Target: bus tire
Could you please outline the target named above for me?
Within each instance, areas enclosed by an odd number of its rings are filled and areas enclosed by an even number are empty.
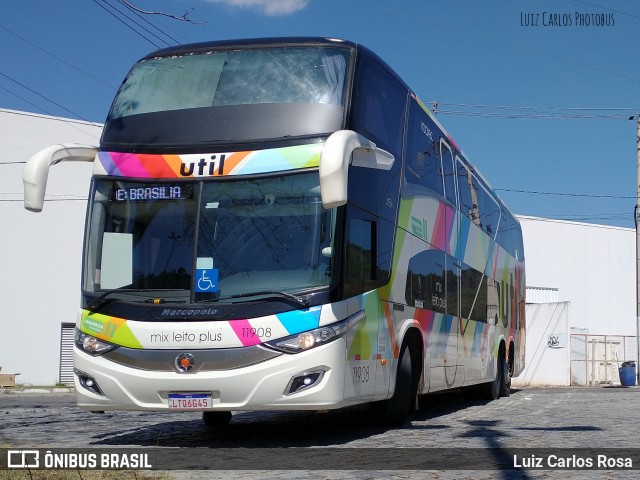
[[[376,402],[372,405],[377,422],[390,427],[398,427],[404,424],[408,417],[411,409],[413,385],[412,360],[409,349],[405,346],[402,350],[399,358],[395,384],[395,388],[393,396],[387,400]]]
[[[499,398],[500,397],[502,378],[502,364],[503,362],[499,359],[496,365],[496,371],[494,380],[490,382],[481,385],[480,387],[481,397],[485,400],[491,401]]]
[[[224,426],[228,425],[231,419],[232,415],[231,411],[203,411],[202,416],[202,420],[204,424],[208,427],[217,427]]]
[[[509,363],[506,358],[503,358],[501,362],[501,367],[502,369],[501,373],[500,390],[500,397],[509,397],[511,392],[511,380],[510,367]]]

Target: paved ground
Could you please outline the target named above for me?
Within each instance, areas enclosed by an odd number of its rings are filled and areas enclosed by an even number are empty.
[[[401,429],[389,429],[373,426],[370,409],[361,407],[320,414],[305,412],[248,412],[235,414],[230,425],[221,429],[206,429],[197,413],[112,412],[100,415],[83,412],[76,407],[72,394],[0,393],[0,447],[45,448],[145,448],[165,463],[176,455],[177,462],[184,462],[185,451],[193,464],[188,468],[206,468],[226,459],[234,470],[182,470],[169,472],[169,476],[178,479],[233,478],[248,479],[278,478],[283,480],[356,478],[371,479],[431,478],[435,479],[544,478],[640,478],[640,449],[628,452],[634,459],[634,470],[544,470],[527,468],[526,463],[551,455],[558,457],[606,454],[621,454],[607,449],[633,449],[640,441],[640,388],[626,388],[569,388],[523,389],[495,402],[466,401],[460,393],[426,397],[421,403],[421,410]],[[427,460],[433,466],[434,455],[444,456],[451,465],[473,468],[494,457],[511,458],[514,454],[522,457],[510,472],[490,470],[452,470],[442,471],[404,470]],[[284,460],[310,462],[314,470],[257,470],[270,463],[281,469]],[[377,465],[375,470],[360,470],[371,462]],[[409,456],[401,448],[419,448]],[[340,462],[340,470],[330,470],[335,464]],[[237,470],[239,464],[246,465],[247,470]]]

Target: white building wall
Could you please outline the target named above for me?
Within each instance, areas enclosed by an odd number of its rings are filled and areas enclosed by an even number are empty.
[[[570,306],[569,302],[559,302],[555,303],[548,303],[526,304],[527,331],[525,357],[525,369],[519,376],[512,379],[512,383],[514,387],[529,386],[570,386],[570,340],[568,324]]]
[[[587,384],[586,377],[594,377],[594,384],[618,382],[615,358],[634,359],[636,327],[635,308],[635,233],[632,229],[519,216],[523,232],[526,263],[527,304],[526,313],[527,329],[525,371],[513,382],[515,386],[538,385],[568,385],[580,379],[576,384]],[[588,343],[608,345],[590,362],[585,355],[575,355]],[[595,376],[588,373],[593,362],[602,367]],[[562,339],[560,345],[549,346],[549,337]],[[560,302],[567,302],[561,319],[558,315]],[[584,335],[576,337],[570,334],[578,331]],[[615,349],[620,350],[618,357],[614,358]]]
[[[0,364],[3,373],[22,373],[16,379],[17,383],[37,385],[52,385],[58,381],[61,323],[75,322],[79,306],[81,258],[86,201],[92,165],[88,163],[64,163],[51,168],[43,212],[36,214],[26,211],[23,206],[22,181],[23,163],[35,152],[51,144],[64,143],[79,143],[98,144],[102,126],[78,121],[0,109],[0,217],[3,222],[3,231],[0,237],[2,265],[0,276],[0,297],[2,305],[0,317]]]
[[[571,303],[569,327],[587,328],[590,334],[609,335],[636,335],[636,322],[635,235],[634,229],[563,221],[531,217],[518,216],[523,231],[526,266],[526,285],[558,289],[558,301],[567,301]]]

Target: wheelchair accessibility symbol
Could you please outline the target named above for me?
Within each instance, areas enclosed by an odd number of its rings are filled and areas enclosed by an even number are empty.
[[[218,269],[196,269],[196,277],[195,292],[217,292],[218,288]]]

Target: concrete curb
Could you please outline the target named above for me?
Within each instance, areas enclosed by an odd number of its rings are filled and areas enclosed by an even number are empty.
[[[0,394],[39,394],[52,393],[50,394],[64,393],[66,394],[75,392],[75,388],[73,387],[44,386],[18,386],[14,387],[0,387]]]

